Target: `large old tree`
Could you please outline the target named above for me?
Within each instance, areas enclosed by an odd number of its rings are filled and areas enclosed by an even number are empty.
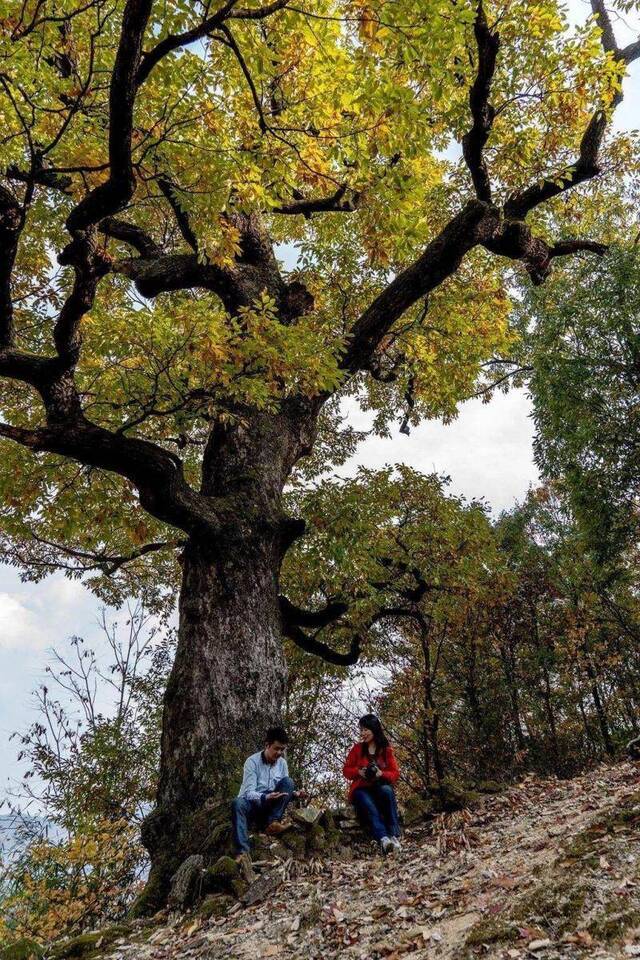
[[[404,433],[422,416],[452,416],[457,401],[510,375],[509,293],[519,281],[542,283],[556,260],[602,254],[628,223],[623,195],[634,177],[636,152],[632,138],[614,133],[610,122],[628,65],[640,54],[640,42],[618,43],[616,10],[631,14],[638,4],[592,2],[593,16],[571,29],[557,0],[473,3],[469,0],[165,0],[0,0],[0,368],[4,555],[35,579],[54,568],[87,572],[106,597],[152,580],[159,589],[181,575],[179,646],[165,701],[161,774],[156,807],[145,829],[159,899],[175,866],[198,845],[187,825],[207,799],[226,792],[242,755],[254,749],[264,725],[278,718],[286,680],[282,635],[335,662],[354,662],[363,636],[342,653],[317,642],[313,630],[344,613],[349,598],[318,595],[316,611],[302,611],[280,594],[279,571],[288,547],[304,534],[304,522],[283,509],[283,490],[295,471],[308,476],[350,454],[355,436],[341,427],[340,400],[351,393],[377,412],[376,430],[399,422]]]

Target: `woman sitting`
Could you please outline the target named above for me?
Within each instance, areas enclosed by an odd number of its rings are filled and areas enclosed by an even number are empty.
[[[399,778],[399,770],[391,747],[384,733],[379,719],[373,714],[368,714],[359,719],[360,741],[351,748],[343,768],[344,776],[351,781],[348,797],[355,807],[360,819],[380,845],[383,855],[400,850],[400,831],[395,793],[393,786]]]

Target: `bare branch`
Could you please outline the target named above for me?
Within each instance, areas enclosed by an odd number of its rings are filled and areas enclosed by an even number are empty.
[[[640,56],[640,40],[632,42],[623,48],[618,47],[613,26],[610,15],[603,0],[591,0],[591,7],[602,32],[601,40],[604,50],[612,54],[616,60],[621,61],[628,65]]]
[[[602,256],[607,252],[609,246],[603,243],[589,240],[572,239],[557,242],[549,249],[549,256],[552,258],[563,256],[572,255],[583,251],[595,253]]]
[[[341,368],[350,372],[367,369],[379,344],[398,318],[410,307],[441,283],[457,269],[466,253],[483,240],[490,237],[498,225],[499,215],[496,209],[481,201],[470,201],[444,228],[415,262],[397,276],[376,298],[353,325],[349,335],[349,344],[341,362]]]
[[[214,29],[220,26],[238,0],[227,0],[217,12],[203,21],[198,26],[180,34],[170,34],[149,51],[143,55],[135,79],[136,87],[142,86],[157,63],[165,56],[172,51],[188,45],[205,37]]]
[[[504,207],[505,216],[509,219],[518,220],[522,219],[534,208],[567,190],[599,174],[598,154],[607,125],[607,119],[604,111],[599,110],[594,113],[584,134],[580,145],[578,158],[572,166],[551,178],[546,179],[509,198]]]
[[[247,64],[241,51],[231,31],[223,24],[219,27],[227,44],[234,54],[248,85],[258,116],[258,121],[259,127],[262,133],[267,132],[268,126],[264,113],[263,106]]]
[[[204,20],[197,26],[180,34],[171,34],[158,43],[155,47],[143,55],[136,77],[136,83],[138,87],[145,82],[155,65],[165,56],[172,51],[189,45],[207,36],[214,30],[222,26],[225,20],[229,19],[248,20],[257,20],[264,19],[287,6],[288,0],[278,0],[261,8],[233,10],[238,0],[228,0],[217,12]]]
[[[630,64],[640,57],[640,38],[639,40],[631,43],[621,50],[620,53],[621,57],[628,66]]]
[[[54,189],[65,194],[71,194],[71,190],[73,182],[71,177],[60,173],[54,169],[45,167],[40,167],[27,172],[14,165],[7,167],[7,175],[10,179],[29,184],[34,183],[47,188]]]
[[[180,205],[176,195],[178,191],[177,186],[167,177],[161,175],[158,179],[158,185],[160,189],[170,205],[183,238],[196,254],[198,253],[198,241],[191,227],[188,215]]]
[[[0,249],[2,249],[2,258],[0,262],[0,349],[12,346],[14,339],[13,312],[13,304],[11,294],[11,277],[17,251],[19,238],[24,222],[24,214],[22,205],[8,188],[0,184]]]
[[[75,277],[71,292],[61,310],[54,329],[54,341],[58,355],[63,363],[65,369],[72,369],[76,364],[79,357],[81,340],[80,333],[80,319],[92,308],[99,279],[109,271],[109,264],[97,248],[95,242],[95,232],[93,229],[78,234],[67,246],[58,261],[63,265],[73,265]]]
[[[523,219],[532,209],[563,192],[598,175],[601,171],[598,158],[609,118],[603,109],[597,109],[591,118],[582,138],[577,159],[572,166],[519,193],[512,195],[507,201],[504,208],[505,216],[510,219]],[[628,64],[640,56],[640,41],[630,44],[622,50],[618,47],[610,17],[603,0],[591,0],[591,6],[602,32],[601,37],[603,49],[618,61]],[[610,109],[614,110],[624,98],[621,90],[614,96]]]
[[[139,293],[146,298],[154,298],[164,292],[197,288],[206,289],[218,295],[228,312],[235,313],[240,305],[245,304],[245,299],[240,294],[241,271],[230,268],[222,268],[215,264],[200,263],[195,254],[167,254],[160,256],[132,258],[117,261],[111,266],[112,272],[129,277],[134,283]]]
[[[342,602],[334,601],[329,603],[322,609],[318,611],[304,610],[294,605],[284,596],[280,594],[279,599],[280,610],[283,622],[287,626],[294,626],[322,628],[334,622],[344,615],[348,609],[348,605]]]
[[[502,221],[497,230],[487,239],[483,241],[483,246],[492,252],[523,263],[533,282],[538,285],[544,282],[550,271],[551,260],[555,257],[573,254],[585,250],[601,254],[607,250],[606,245],[591,241],[570,240],[559,242],[551,247],[544,239],[534,235],[527,223],[521,220]]]
[[[152,442],[111,432],[78,415],[72,420],[63,420],[50,426],[30,430],[0,423],[0,435],[38,452],[51,453],[70,458],[80,463],[119,474],[130,481],[138,489],[141,506],[157,519],[182,529],[187,533],[214,537],[219,529],[215,499],[203,497],[190,487],[184,477],[182,461],[175,455]]]
[[[312,213],[327,212],[353,212],[357,207],[361,195],[355,191],[346,199],[347,185],[342,185],[332,195],[322,198],[297,199],[290,203],[281,205],[273,208],[274,213],[293,215],[301,214],[308,218]]]
[[[463,154],[473,182],[476,194],[479,200],[491,202],[491,188],[489,175],[483,151],[489,136],[495,115],[495,110],[489,99],[500,41],[498,33],[492,33],[488,26],[482,0],[478,1],[474,29],[478,58],[477,75],[469,93],[469,100],[473,123],[471,128],[462,139]]]
[[[613,54],[617,57],[619,53],[611,19],[605,5],[604,0],[591,0],[591,7],[602,33],[601,39],[604,50]]]
[[[261,7],[252,9],[246,8],[242,8],[234,11],[230,14],[229,19],[254,20],[263,19],[278,11],[286,8],[290,0],[272,0],[274,1]]]
[[[39,449],[40,437],[40,432],[36,430],[31,430],[12,426],[0,421],[0,436],[17,442],[24,446],[35,450]]]
[[[358,662],[361,651],[361,638],[357,636],[352,638],[348,652],[342,653],[333,649],[323,642],[311,637],[298,627],[291,625],[283,628],[285,635],[289,637],[295,645],[306,652],[318,657],[328,663],[341,666],[351,666]]]
[[[80,561],[77,570],[88,571],[99,568],[106,576],[111,576],[123,566],[151,553],[185,546],[186,540],[169,540],[147,543],[127,554],[119,555],[111,555],[104,552],[96,552],[77,550],[62,544],[47,540],[32,533],[33,539],[39,543]]]
[[[161,256],[163,252],[150,235],[134,224],[109,216],[101,221],[98,228],[100,232],[119,240],[131,246],[139,252],[141,256],[149,258]]]

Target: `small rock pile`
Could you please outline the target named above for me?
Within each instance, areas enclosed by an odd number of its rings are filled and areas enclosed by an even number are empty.
[[[329,853],[340,858],[351,859],[354,849],[370,843],[350,806],[326,811],[310,805],[292,811],[290,828],[275,839],[259,833],[253,836],[253,866],[259,876],[251,883],[244,875],[241,865],[235,860],[230,826],[218,837],[222,854],[213,864],[207,866],[205,857],[199,854],[193,855],[183,862],[172,878],[168,904],[168,910],[184,912],[201,901],[201,914],[208,917],[224,914],[235,899],[245,905],[252,905],[267,897],[294,860],[310,860]]]

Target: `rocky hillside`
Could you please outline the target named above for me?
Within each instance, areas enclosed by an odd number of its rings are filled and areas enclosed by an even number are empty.
[[[263,863],[261,868],[275,888],[269,898],[249,906],[230,901],[220,916],[220,898],[214,898],[187,917],[158,916],[152,926],[136,925],[91,941],[87,955],[119,960],[176,960],[225,958],[303,960],[318,958],[473,958],[619,958],[640,955],[640,768],[632,763],[597,769],[570,781],[528,779],[500,794],[482,799],[469,810],[408,830],[402,855],[384,861],[371,847],[360,854],[298,861],[289,859]],[[60,951],[57,956],[80,956],[80,944],[71,952]]]

